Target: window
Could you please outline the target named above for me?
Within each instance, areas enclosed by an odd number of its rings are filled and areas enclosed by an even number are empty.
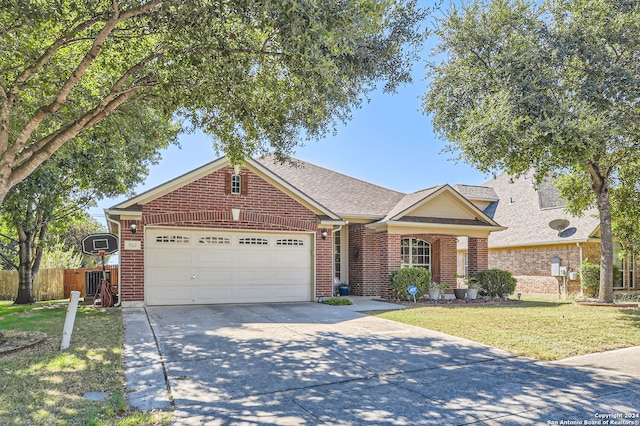
[[[277,246],[303,246],[304,244],[303,240],[295,239],[279,239],[275,242]]]
[[[404,238],[401,243],[401,267],[422,267],[431,271],[431,248],[430,243],[426,242],[426,241],[414,238]]]
[[[342,282],[342,273],[341,250],[341,231],[334,231],[333,236],[333,243],[334,247],[333,251],[334,261],[334,281],[337,280],[337,282]]]
[[[226,245],[230,244],[230,238],[226,237],[205,236],[207,237],[200,237],[199,239],[199,243],[201,244],[222,245]]]
[[[224,190],[226,195],[239,195],[246,196],[248,193],[248,174],[242,174],[244,175],[239,174],[225,173],[225,186]]]
[[[240,238],[238,242],[241,245],[268,245],[268,240],[264,238],[246,237],[244,238]]]
[[[189,236],[171,235],[161,235],[156,237],[156,242],[159,243],[170,243],[189,244],[190,240]]]
[[[634,268],[635,260],[635,255],[620,257],[620,253],[622,249],[621,245],[616,242],[613,246],[614,281],[613,286],[615,288],[628,288],[630,289],[635,287],[635,272]],[[620,272],[615,274],[616,269]]]
[[[232,175],[231,182],[231,193],[234,194],[241,194],[241,176],[239,175]]]

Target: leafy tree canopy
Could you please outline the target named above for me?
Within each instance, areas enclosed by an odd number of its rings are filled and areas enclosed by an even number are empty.
[[[391,91],[410,79],[410,68],[424,35],[419,25],[426,12],[417,8],[414,1],[390,0],[319,0],[315,1],[277,0],[257,1],[131,0],[0,0],[0,202],[12,186],[24,179],[62,145],[119,112],[118,117],[103,129],[106,133],[129,132],[124,120],[146,122],[148,115],[140,109],[154,110],[158,117],[180,119],[213,135],[216,148],[229,156],[234,163],[270,148],[282,159],[305,137],[315,138],[331,130],[337,121],[348,119],[351,111],[379,81],[385,81],[385,90]]]
[[[424,99],[424,110],[432,114],[435,129],[451,142],[449,149],[460,152],[460,158],[483,171],[506,170],[514,176],[534,168],[540,179],[552,172],[572,175],[562,187],[570,208],[578,212],[591,203],[597,205],[600,215],[602,259],[600,299],[612,300],[611,190],[622,188],[637,190],[637,180],[627,173],[625,164],[637,162],[640,136],[640,37],[640,2],[624,0],[548,0],[541,3],[521,0],[478,1],[458,8],[454,7],[441,22],[438,31],[440,52],[446,59],[430,68],[431,85]],[[585,196],[584,188],[592,192]],[[622,180],[623,174],[631,180]]]
[[[58,252],[58,261],[65,261],[69,264],[88,260],[79,255],[82,236],[73,241],[75,226],[84,224],[90,227],[83,209],[97,199],[130,193],[131,189],[146,176],[148,165],[158,160],[158,151],[176,140],[178,128],[165,117],[158,116],[156,108],[143,105],[134,114],[118,111],[73,139],[37,168],[25,179],[11,189],[0,206],[0,217],[7,231],[0,235],[0,257],[10,268],[19,270],[19,285],[16,303],[33,303],[32,282],[41,265],[45,253],[52,250]],[[62,235],[70,238],[56,245]]]

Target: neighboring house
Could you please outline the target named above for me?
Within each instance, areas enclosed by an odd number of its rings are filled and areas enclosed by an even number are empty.
[[[454,187],[469,200],[475,202],[479,188],[492,192],[490,197],[484,196],[492,201],[483,212],[508,229],[502,232],[490,234],[488,242],[489,254],[488,267],[503,269],[511,272],[518,280],[517,292],[526,293],[558,293],[559,280],[551,274],[551,263],[553,258],[559,259],[561,265],[567,267],[569,271],[579,272],[579,267],[583,260],[588,260],[593,263],[600,263],[600,248],[598,212],[594,209],[584,213],[583,217],[574,217],[564,212],[564,204],[555,188],[547,182],[536,186],[532,175],[526,175],[512,180],[508,174],[504,173],[480,187],[470,187],[458,186]],[[634,291],[638,286],[633,260],[619,258],[620,248],[619,243],[614,243],[614,261],[623,273],[613,286],[616,291]],[[465,239],[460,239],[458,246],[458,270],[463,273],[467,255]],[[580,278],[579,273],[577,279],[568,282],[570,293],[580,293]],[[558,219],[569,221],[565,229],[552,229],[549,224]]]
[[[482,211],[487,202],[472,203],[447,184],[410,194],[390,190],[304,162],[297,162],[297,166],[276,163],[271,156],[247,160],[242,169],[230,167],[228,159],[221,158],[171,181],[105,210],[111,231],[120,237],[120,299],[125,306],[153,305],[312,301],[335,294],[337,283],[349,283],[352,294],[387,297],[390,291],[390,272],[404,266],[426,267],[431,271],[434,280],[455,286],[456,280],[456,239],[464,236],[468,241],[468,268],[470,272],[487,269],[487,239],[492,232],[505,229]]]

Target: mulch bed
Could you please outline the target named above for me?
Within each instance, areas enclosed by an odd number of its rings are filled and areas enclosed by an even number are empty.
[[[491,306],[497,306],[520,305],[522,302],[518,300],[508,299],[495,299],[486,301],[481,298],[471,300],[463,299],[448,299],[430,300],[422,299],[415,302],[411,301],[380,300],[389,303],[393,303],[410,307],[427,307],[431,306],[446,307],[468,307]]]

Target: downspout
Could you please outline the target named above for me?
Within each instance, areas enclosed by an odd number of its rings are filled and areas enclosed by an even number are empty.
[[[121,277],[121,254],[119,249],[118,260],[118,292],[117,290],[118,302],[113,306],[118,307],[121,305],[121,284],[122,286]],[[108,222],[110,222],[115,225],[117,225],[118,233],[117,231],[118,244],[120,244],[121,238],[121,226],[120,222],[115,220],[111,219],[109,213],[106,213],[105,216]]]

